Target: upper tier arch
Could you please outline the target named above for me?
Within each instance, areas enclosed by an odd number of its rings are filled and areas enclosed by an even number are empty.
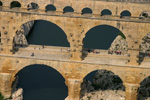
[[[120,15],[121,12],[125,10],[127,10],[131,12],[132,16],[137,16],[135,17],[139,16],[142,11],[150,11],[149,4],[128,3],[128,4],[120,2],[113,2],[109,3],[111,2],[99,1],[88,1],[90,0],[74,1],[75,0],[71,1],[65,0],[66,1],[55,0],[55,2],[51,1],[43,0],[44,1],[38,0],[32,0],[28,1],[24,0],[25,1],[20,0],[16,0],[17,1],[21,3],[22,7],[23,8],[27,8],[27,5],[31,3],[32,2],[37,3],[39,5],[39,9],[40,9],[44,10],[45,8],[48,4],[52,4],[55,5],[58,11],[62,11],[63,13],[63,8],[67,6],[72,6],[73,9],[74,7],[74,11],[77,12],[81,12],[83,8],[87,7],[91,9],[92,9],[94,15],[95,14],[99,14],[99,12],[100,12],[104,9],[111,9],[112,13],[112,15]],[[1,0],[4,4],[4,6],[8,6],[9,8],[10,3],[15,0],[7,0],[9,1],[5,2],[5,0]]]

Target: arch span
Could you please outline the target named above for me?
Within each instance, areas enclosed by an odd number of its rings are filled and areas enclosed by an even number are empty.
[[[113,41],[119,34],[120,33],[122,33],[119,29],[113,26],[109,25],[98,25],[94,27],[93,27],[89,30],[87,31],[85,35],[86,35],[84,39],[84,48],[99,49],[108,49],[111,45]],[[125,36],[123,33],[122,35],[125,37]],[[106,45],[103,44],[105,43]]]
[[[70,45],[67,38],[67,34],[57,25],[49,21],[45,20],[34,20],[34,25],[31,30],[29,34],[30,35],[22,34],[26,36],[28,38],[26,38],[29,44],[45,45],[56,46],[60,46],[69,47]],[[20,37],[18,36],[22,36],[20,34],[21,34],[24,32],[20,32],[21,31],[25,30],[24,29],[24,25],[25,25],[24,23],[22,28],[22,24],[20,29],[19,27],[19,33],[18,35],[17,33],[16,36],[14,37],[15,41]],[[30,23],[31,21],[27,22],[25,23]],[[18,33],[18,31],[17,29],[16,32]],[[39,30],[40,28],[40,32]]]
[[[109,9],[105,9],[101,11],[101,16],[108,15],[112,15],[112,13]]]
[[[30,10],[35,10],[39,9],[39,7],[37,3],[31,2],[31,3],[27,5],[27,9]]]
[[[85,8],[81,11],[82,16],[84,14],[92,14],[93,13],[92,9],[91,9],[87,7]]]
[[[126,17],[131,17],[132,16],[130,12],[131,11],[125,10],[121,12],[120,16],[121,18]]]
[[[21,7],[21,3],[17,1],[13,1],[12,3],[11,1],[10,8]]]
[[[54,5],[50,4],[45,7],[46,12],[49,11],[56,11],[56,7]]]
[[[24,99],[27,100],[32,100],[37,98],[42,98],[46,96],[46,98],[50,98],[56,100],[56,97],[58,100],[62,100],[65,99],[68,93],[68,91],[67,86],[66,86],[64,77],[53,67],[41,64],[34,64],[32,65],[26,66],[22,68],[22,69],[18,71],[16,75],[19,77],[18,82],[17,88],[23,88],[24,92]],[[55,96],[58,94],[61,94],[60,97]],[[33,95],[28,94],[29,92]],[[40,95],[37,95],[38,94]]]
[[[84,93],[89,92],[91,92],[101,90],[125,90],[125,87],[123,86],[123,82],[120,77],[111,71],[107,70],[99,69],[100,70],[95,70],[90,72],[87,74],[86,75],[83,80],[83,82],[81,86],[81,96],[85,95],[84,94]],[[98,97],[97,99],[99,99]]]
[[[63,13],[72,12],[74,12],[74,10],[71,6],[67,6],[63,9]]]

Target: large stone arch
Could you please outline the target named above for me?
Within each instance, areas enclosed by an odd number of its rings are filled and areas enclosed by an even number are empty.
[[[118,27],[117,28],[117,24],[114,22],[109,21],[109,22],[101,20],[100,21],[99,23],[93,21],[93,23],[91,24],[89,23],[89,25],[85,28],[84,33],[85,33],[84,38],[86,37],[87,32],[94,28],[98,26],[105,25],[113,27],[119,30],[124,34],[127,39],[128,35],[128,34],[125,33],[125,31]],[[121,23],[120,22],[120,24],[121,24]],[[88,24],[88,23],[87,23],[87,24]]]
[[[85,72],[82,76],[82,80],[83,79],[89,74],[92,72],[99,70],[106,70],[111,72],[114,73],[114,74],[119,76],[123,83],[125,82],[125,78],[124,73],[126,73],[122,71],[122,72],[117,70],[114,68],[104,68],[100,67],[100,68],[93,69],[91,68]],[[119,70],[120,70],[120,69],[119,68]]]
[[[17,65],[19,66],[16,66],[14,73],[13,73],[11,82],[13,82],[15,80],[15,76],[19,71],[28,66],[33,65],[44,65],[50,67],[55,70],[59,73],[61,74],[64,79],[66,78],[65,74],[62,70],[61,66],[58,65],[60,64],[56,64],[60,62],[46,62],[36,61],[32,60],[34,61],[30,61],[26,60],[28,61],[19,61],[21,62]]]
[[[24,67],[23,66],[16,71],[15,71],[15,74],[16,76],[14,76],[15,79],[15,77],[18,78],[18,82],[22,83],[22,81],[19,81],[20,78],[22,80],[22,79],[28,79],[28,80],[32,78],[29,78],[29,79],[28,78],[24,78],[24,77],[32,77],[33,76],[33,77],[35,77],[35,80],[33,79],[34,81],[31,81],[31,82],[30,81],[27,81],[28,84],[25,84],[23,83],[23,85],[19,85],[19,88],[21,87],[22,88],[24,89],[24,93],[26,92],[27,94],[28,90],[27,89],[31,89],[32,90],[32,88],[29,87],[29,88],[28,88],[28,85],[30,86],[33,86],[34,87],[34,85],[31,84],[35,83],[35,85],[38,84],[40,88],[37,87],[35,87],[36,89],[40,89],[41,87],[46,87],[42,85],[40,85],[41,84],[41,82],[40,82],[43,79],[44,80],[44,82],[47,82],[47,83],[44,83],[42,82],[42,84],[47,84],[46,86],[48,85],[49,82],[51,85],[49,85],[48,87],[55,88],[57,87],[57,88],[60,88],[62,90],[62,87],[54,85],[54,87],[52,86],[54,83],[57,83],[57,81],[59,81],[59,83],[58,83],[59,85],[63,86],[64,89],[63,90],[65,91],[65,93],[63,92],[65,94],[63,97],[66,97],[68,95],[68,86],[67,87],[66,80],[62,73],[59,69],[55,68],[55,65],[53,65],[51,66],[50,64],[46,63],[45,64],[42,64],[42,63],[31,63],[31,64],[25,64]],[[15,80],[12,80],[11,86],[12,86],[12,92],[14,92],[14,89],[15,87],[18,87],[17,84],[13,85],[13,81],[14,81],[15,84]],[[19,74],[20,72],[22,73],[21,71],[23,71],[23,73],[26,75],[23,75],[23,78],[22,75]],[[38,77],[39,76],[39,74],[36,73],[41,73],[42,74],[43,73],[43,75],[42,76],[40,75],[41,77]],[[28,73],[26,73],[27,70],[29,71],[29,75],[28,75]],[[55,79],[57,78],[61,80],[56,80],[56,81],[54,79]],[[54,80],[54,82],[51,82],[51,79]],[[52,90],[51,89],[49,89],[50,92],[52,92]],[[41,77],[44,77],[44,78],[41,79]],[[53,71],[52,74],[50,72]],[[36,79],[36,77],[38,77],[38,79]],[[23,71],[23,70],[26,70],[26,71]],[[34,70],[35,70],[35,73],[34,73]],[[44,74],[44,73],[47,73],[47,74]],[[32,76],[29,76],[29,75],[32,75]],[[38,75],[38,76],[35,76],[35,75]],[[47,75],[50,75],[49,77]],[[45,79],[45,76],[47,79]],[[39,80],[38,82],[37,80]],[[37,82],[37,83],[35,83],[35,82]],[[57,91],[58,93],[59,91]],[[62,93],[62,91],[60,91]],[[48,94],[46,94],[47,96]],[[32,70],[30,71],[30,70]],[[34,81],[36,81],[34,82]],[[33,89],[33,90],[35,90]],[[57,65],[56,65],[57,66]],[[36,69],[37,69],[37,70]],[[39,69],[39,70],[38,70]],[[32,71],[33,71],[33,72]],[[32,74],[33,73],[33,74]],[[46,76],[45,75],[46,75]],[[56,75],[56,76],[55,76]],[[41,80],[40,80],[41,79]],[[47,80],[47,81],[46,80]],[[49,80],[49,81],[48,81]],[[26,81],[25,81],[26,82]],[[16,82],[17,83],[17,82]],[[40,84],[39,84],[40,83]],[[52,84],[51,83],[52,83]],[[65,88],[64,87],[65,87]],[[53,97],[53,96],[52,97]]]
[[[86,38],[87,33],[93,29],[94,31],[94,28],[104,26],[111,27],[121,32],[124,36],[124,37],[129,38],[125,35],[128,35],[123,33],[126,31],[123,31],[123,30],[116,27],[116,23],[110,23],[112,22],[109,23],[105,22],[108,24],[102,24],[94,23],[93,27],[92,25],[89,25],[84,31],[85,35],[84,33],[83,40],[83,44],[84,42],[85,37]],[[106,23],[104,22],[102,21],[102,23]],[[117,38],[117,37],[118,36],[114,37]],[[96,26],[96,24],[97,24],[97,25]],[[119,33],[118,34],[119,36]],[[114,40],[115,40],[115,39],[114,38]],[[113,44],[113,41],[112,42]]]
[[[114,90],[118,91],[116,90],[124,90],[125,88],[123,84],[123,80],[120,77],[120,76],[115,73],[111,70],[103,69],[98,69],[96,70],[92,70],[91,72],[87,73],[85,77],[83,79],[83,83],[81,85],[81,96],[84,96],[84,93],[87,93],[99,91],[111,90],[115,91]]]
[[[22,20],[22,22],[18,24],[16,24],[18,25],[14,27],[16,27],[14,30],[13,35],[13,39],[16,35],[16,33],[19,28],[26,23],[29,22],[37,20],[41,20],[45,21],[50,22],[55,25],[62,30],[65,34],[63,35],[66,35],[67,39],[66,37],[67,41],[67,43],[68,41],[70,46],[69,38],[68,40],[68,34],[66,33],[69,33],[65,31],[65,26],[64,25],[60,23],[56,24],[58,20],[54,18],[50,20],[48,20],[48,17],[44,18],[33,17],[32,16],[30,20],[30,17],[26,18],[28,19]],[[53,19],[54,19],[54,20],[53,21]],[[61,22],[61,19],[60,20]],[[16,21],[17,21],[17,20],[16,19]]]

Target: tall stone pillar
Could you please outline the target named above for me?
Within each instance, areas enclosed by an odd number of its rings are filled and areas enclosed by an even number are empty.
[[[80,92],[81,88],[80,88],[82,81],[83,80],[77,79],[68,79],[66,83],[68,87],[68,97],[64,100],[79,100],[80,98]]]
[[[0,91],[5,98],[9,98],[11,95],[11,74],[7,73],[0,73]]]
[[[138,84],[136,84],[124,83],[126,92],[126,100],[137,100],[137,93],[138,95],[137,91],[140,85]]]

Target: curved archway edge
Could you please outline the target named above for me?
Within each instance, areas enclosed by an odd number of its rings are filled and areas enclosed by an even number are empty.
[[[89,74],[95,71],[102,70],[104,70],[112,72],[116,75],[120,76],[118,77],[123,81],[121,82],[125,82],[124,74],[125,74],[123,70],[122,72],[119,68],[120,71],[115,70],[115,68],[104,68],[100,67],[100,68],[89,70],[82,76],[82,80],[83,79]]]
[[[41,16],[32,15],[32,17],[28,16],[28,18],[23,18],[25,19],[18,23],[17,21],[18,24],[17,25],[14,31],[16,32],[20,27],[22,25],[28,22],[36,20],[42,20],[50,22],[54,24],[58,27],[63,30],[66,36],[67,36],[67,32],[65,30],[65,26],[61,23],[64,23],[63,18],[61,20],[61,18],[58,20],[54,18],[56,17],[51,16],[53,17],[49,18],[45,16],[42,18],[39,17]],[[15,36],[15,33],[12,35]],[[24,17],[24,16],[23,15],[23,17]]]
[[[42,65],[47,66],[55,70],[61,75],[62,75],[62,76],[65,80],[66,77],[63,71],[62,72],[62,67],[59,67],[62,65],[58,66],[60,65],[58,63],[60,62],[55,62],[51,61],[53,62],[49,61],[48,62],[46,61],[33,61],[35,60],[31,61],[33,60],[29,61],[31,60],[23,61],[20,60],[20,61],[19,65],[18,63],[15,70],[12,76],[12,83],[14,81],[15,77],[16,74],[24,68],[29,66],[32,65]]]

